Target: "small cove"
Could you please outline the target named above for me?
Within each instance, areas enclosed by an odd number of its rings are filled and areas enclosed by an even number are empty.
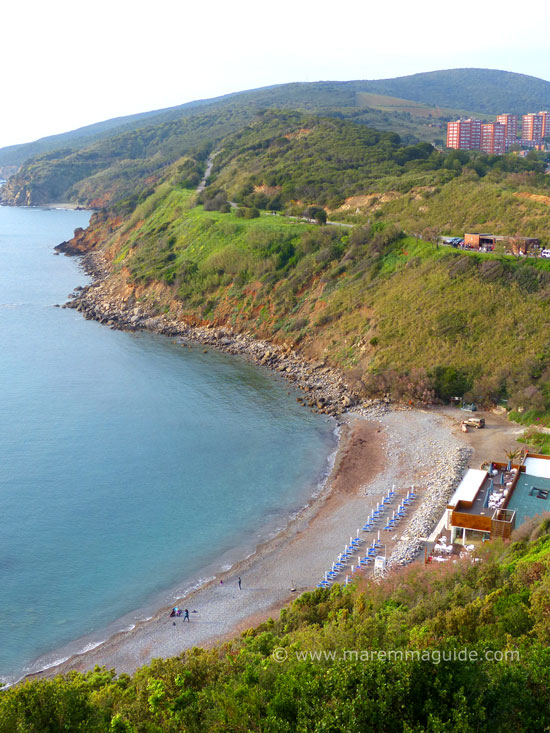
[[[161,336],[113,331],[70,310],[55,308],[76,285],[87,282],[75,259],[53,255],[52,248],[88,222],[88,212],[0,207],[0,382],[2,405],[0,434],[0,676],[9,680],[30,669],[31,661],[83,637],[102,640],[120,618],[127,625],[205,577],[204,569],[210,573],[244,557],[305,504],[327,469],[327,457],[334,448],[333,422],[302,409],[284,382],[239,358],[198,348],[182,349]]]

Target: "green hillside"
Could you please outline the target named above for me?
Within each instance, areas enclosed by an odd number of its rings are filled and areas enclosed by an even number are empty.
[[[47,175],[64,169],[69,180],[79,165],[93,167],[98,161],[120,152],[118,163],[73,183],[69,189],[77,200],[102,203],[112,217],[96,236],[99,248],[109,241],[118,271],[136,288],[165,287],[158,310],[182,312],[186,317],[231,325],[264,338],[285,341],[312,358],[324,357],[343,370],[360,395],[390,394],[397,399],[417,401],[449,397],[449,375],[456,374],[461,391],[484,403],[507,398],[511,407],[550,412],[550,342],[545,324],[549,323],[550,261],[468,253],[436,246],[438,235],[490,229],[500,234],[529,234],[548,244],[550,181],[540,156],[489,156],[459,151],[440,153],[427,144],[404,145],[394,133],[381,132],[344,120],[289,111],[263,111],[226,135],[238,115],[192,118],[183,129],[180,123],[167,123],[96,144],[96,158],[79,151],[65,167],[43,165],[49,188],[60,180]],[[192,193],[202,173],[210,146],[171,163],[160,151],[170,149],[172,156],[201,139],[203,123],[219,135],[209,187],[198,197]],[[321,227],[301,222],[303,214],[323,222],[327,212],[338,224]],[[499,359],[487,359],[493,344],[498,344]],[[39,181],[40,165],[35,163],[34,181]]]
[[[492,733],[496,731],[545,731],[550,725],[550,661],[548,615],[550,604],[550,527],[547,519],[506,546],[496,540],[482,550],[480,563],[467,561],[438,567],[418,565],[397,573],[383,583],[365,579],[355,585],[305,593],[274,618],[222,645],[209,650],[195,648],[169,660],[158,659],[130,676],[99,668],[86,674],[74,673],[51,680],[29,681],[0,693],[0,729],[1,733],[59,731],[167,732],[232,731],[359,733],[363,731]]]
[[[68,150],[54,151],[31,159],[8,182],[1,191],[2,199],[11,204],[35,205],[59,201],[72,201],[96,206],[119,200],[131,195],[136,195],[158,180],[161,173],[168,165],[192,150],[198,173],[189,183],[197,186],[202,172],[201,165],[213,144],[228,133],[246,123],[252,116],[251,112],[227,110],[224,114],[201,114],[188,119],[144,127],[101,140],[88,147],[76,151]]]
[[[79,150],[65,149],[46,153],[30,159],[1,191],[2,200],[9,204],[37,205],[61,200],[89,204],[96,201],[104,202],[121,199],[133,192],[141,190],[144,178],[155,174],[187,152],[197,159],[229,134],[242,128],[264,112],[257,99],[254,105],[240,105],[227,102],[220,106],[214,105],[182,119],[136,129],[103,139]],[[395,129],[405,134],[405,138],[417,139],[416,132],[423,138],[433,139],[434,129],[425,125],[424,133],[420,128],[424,123],[416,117],[411,123],[406,112],[396,112],[393,116],[381,111],[353,107],[348,109],[348,116],[356,123],[362,124],[368,123],[382,130]],[[344,113],[329,109],[328,114],[345,117]],[[306,107],[316,107],[310,100]],[[397,124],[400,115],[404,118]]]
[[[550,182],[545,175],[534,176],[527,174],[502,175],[494,171],[483,177],[478,177],[474,170],[469,170],[443,186],[437,185],[396,196],[390,202],[378,204],[376,215],[383,219],[398,222],[407,231],[462,235],[469,231],[484,231],[508,236],[519,235],[537,237],[545,244],[550,243]],[[367,215],[368,208],[354,218],[360,220]]]
[[[308,116],[297,113],[267,112],[252,123],[222,141],[214,163],[211,180],[226,191],[230,198],[240,201],[250,199],[264,209],[268,203],[257,188],[275,189],[280,203],[276,208],[293,200],[322,204],[341,201],[347,196],[368,190],[373,181],[397,180],[404,175],[431,166],[432,154],[437,156],[432,146],[426,143],[410,146],[403,145],[397,135],[378,131],[346,121]]]
[[[208,149],[142,175],[143,158],[128,156],[154,150],[159,138],[134,132],[132,147],[127,133],[124,159],[106,173],[102,170],[72,186],[84,202],[110,187],[113,192],[94,234],[97,247],[107,246],[116,264],[116,276],[128,280],[134,289],[149,289],[159,311],[174,312],[188,318],[227,324],[260,337],[288,343],[308,357],[322,357],[343,370],[359,395],[391,394],[395,399],[418,401],[449,397],[451,375],[458,376],[456,390],[484,403],[507,399],[511,407],[550,412],[550,342],[545,325],[549,322],[550,261],[491,254],[474,254],[436,246],[438,235],[490,229],[500,234],[532,234],[547,244],[550,221],[550,180],[539,156],[490,156],[459,151],[440,153],[427,144],[403,145],[395,134],[381,132],[347,121],[295,112],[265,111],[218,142],[209,187],[198,196],[193,191],[203,170]],[[175,156],[178,146],[190,145],[201,130],[189,122],[187,142],[176,123],[166,123]],[[335,223],[324,227],[301,221],[302,215],[323,222],[327,212]],[[235,120],[231,117],[220,123],[219,134]],[[498,343],[498,359],[486,358]],[[82,151],[74,155],[87,164]]]
[[[546,326],[550,319],[550,261],[457,251],[404,234],[398,216],[382,218],[354,227],[320,226],[254,209],[263,196],[270,207],[283,195],[276,189],[245,195],[245,205],[231,210],[222,189],[214,186],[200,196],[205,205],[196,205],[196,197],[177,183],[177,177],[160,185],[113,233],[110,224],[96,239],[110,248],[118,272],[137,288],[149,288],[156,309],[235,328],[289,344],[308,357],[325,359],[341,369],[360,395],[390,394],[397,399],[416,402],[436,397],[446,399],[458,390],[483,403],[507,399],[511,407],[550,411],[550,342]],[[327,168],[326,187],[356,184],[347,180],[347,170]],[[465,186],[464,176],[452,177],[446,186]],[[337,139],[348,123],[336,124]],[[316,199],[314,171],[309,186]],[[296,214],[301,210],[294,202],[290,210]],[[301,170],[304,160],[296,156],[295,161]],[[459,381],[453,389],[448,384],[455,378]],[[165,288],[159,296],[158,283]],[[382,146],[389,145],[382,135]]]
[[[18,194],[7,193],[8,201],[46,202],[50,195],[78,196],[80,191],[71,189],[71,185],[100,171],[106,172],[123,158],[130,139],[151,135],[151,127],[158,128],[159,155],[162,162],[173,161],[173,142],[179,138],[190,141],[189,128],[195,145],[211,145],[264,109],[290,109],[347,119],[384,131],[395,131],[408,143],[423,141],[443,144],[445,121],[461,114],[483,114],[489,117],[503,110],[521,113],[550,106],[550,83],[533,77],[485,69],[460,69],[427,73],[387,80],[368,81],[292,83],[235,93],[208,100],[200,100],[176,107],[117,118],[26,144],[0,149],[0,168],[34,161],[19,175]],[[95,157],[94,166],[75,165],[75,153],[82,150],[86,158]],[[151,161],[149,152],[144,150],[141,157],[145,158],[144,172],[158,168],[159,160]],[[53,173],[36,175],[36,165],[43,169],[47,166],[57,168]],[[66,179],[64,169],[68,164],[74,168],[73,180]],[[58,176],[64,185],[51,186],[46,179]],[[185,143],[179,149],[180,155],[190,150]]]
[[[519,191],[548,192],[549,182],[542,159],[533,154],[524,160],[515,156],[489,156],[476,152],[454,151],[442,154],[426,143],[405,146],[396,135],[378,132],[350,122],[291,113],[268,112],[220,142],[210,181],[223,188],[232,200],[264,208],[279,208],[295,200],[327,206],[335,218],[361,223],[372,215],[360,202],[358,216],[351,205],[345,206],[348,197],[390,193],[390,200],[399,199],[400,204],[381,206],[381,200],[370,198],[371,208],[382,209],[376,216],[390,217],[399,225],[402,217],[405,231],[416,232],[438,222],[426,208],[426,202],[433,201],[435,211],[440,200],[438,211],[447,211],[453,227],[459,226],[458,213],[471,216],[472,225],[482,226],[493,203],[475,184],[479,181],[510,193]],[[397,209],[413,201],[418,202],[416,219]],[[514,200],[510,198],[506,206],[495,209],[495,217],[504,214]],[[518,210],[529,204],[526,199],[515,199]],[[540,222],[533,222],[532,229],[543,229]],[[466,191],[470,194],[467,201],[460,196]],[[464,182],[461,190],[457,179]]]
[[[430,108],[422,108],[411,118],[407,111],[391,110],[377,99],[374,105],[366,104],[364,99],[358,98],[357,91],[361,88],[362,82],[313,82],[309,83],[293,83],[235,93],[208,100],[202,100],[167,109],[114,119],[81,128],[77,130],[45,138],[31,143],[0,148],[0,166],[21,165],[30,158],[54,151],[70,149],[80,150],[108,137],[116,137],[140,128],[182,121],[206,115],[214,117],[239,112],[245,119],[262,109],[293,109],[352,118],[363,123],[386,130],[394,129],[401,134],[413,136],[432,141],[434,134],[442,138],[442,133],[429,126],[436,116]],[[450,117],[457,115],[455,110],[442,111]]]
[[[463,68],[422,73],[391,79],[364,82],[364,90],[384,95],[399,97],[440,107],[472,109],[485,114],[496,114],[507,112],[520,114],[550,109],[550,82],[534,77],[500,70]]]

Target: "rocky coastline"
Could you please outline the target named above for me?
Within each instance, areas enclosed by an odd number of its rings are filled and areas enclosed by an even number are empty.
[[[58,245],[55,250],[73,256],[80,256],[83,269],[93,279],[89,285],[76,288],[63,307],[78,310],[85,318],[95,320],[114,329],[133,332],[144,331],[161,334],[173,338],[184,347],[209,347],[229,353],[241,355],[256,364],[271,369],[305,394],[296,399],[307,408],[332,416],[340,425],[344,413],[353,414],[384,424],[394,409],[412,409],[408,407],[391,406],[382,400],[360,400],[345,382],[341,374],[323,361],[308,361],[289,348],[252,337],[248,334],[235,332],[231,328],[208,325],[195,326],[158,312],[158,307],[137,299],[131,291],[121,292],[120,284],[111,277],[112,268],[102,252],[93,251],[83,254],[81,249],[71,242]],[[415,560],[424,547],[427,538],[441,517],[449,498],[460,481],[472,452],[466,446],[457,446],[456,442],[441,444],[434,436],[431,448],[424,442],[422,450],[416,448],[415,465],[425,465],[427,450],[431,455],[430,473],[423,482],[421,502],[415,509],[393,549],[388,560],[389,567],[405,565]],[[391,465],[395,456],[403,453],[403,436],[389,436],[387,459]]]
[[[147,331],[164,335],[175,339],[184,346],[198,345],[215,348],[227,353],[241,355],[258,365],[269,368],[304,392],[304,397],[297,397],[297,401],[316,411],[336,418],[350,408],[359,404],[360,400],[345,382],[341,374],[321,360],[310,362],[288,347],[257,339],[247,334],[236,332],[229,327],[218,327],[210,325],[194,326],[159,312],[157,308],[130,295],[121,294],[117,284],[110,279],[111,269],[108,262],[100,252],[93,251],[83,255],[81,250],[69,243],[63,243],[54,249],[71,256],[80,256],[83,269],[92,279],[91,285],[77,287],[62,307],[78,310],[85,318],[95,320],[114,329],[129,331]],[[376,405],[378,401],[369,401],[361,403],[367,408]]]

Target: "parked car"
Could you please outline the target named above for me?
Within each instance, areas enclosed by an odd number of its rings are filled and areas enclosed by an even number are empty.
[[[474,427],[480,429],[485,427],[485,419],[482,417],[470,417],[463,421],[464,424],[469,427]]]
[[[542,249],[540,256],[544,258],[549,258],[550,260],[550,249]]]

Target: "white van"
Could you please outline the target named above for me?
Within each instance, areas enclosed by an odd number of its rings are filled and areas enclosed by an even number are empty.
[[[544,258],[549,258],[550,260],[550,249],[542,249],[540,256]]]

